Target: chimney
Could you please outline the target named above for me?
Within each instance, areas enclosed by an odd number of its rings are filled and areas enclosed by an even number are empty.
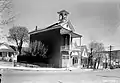
[[[37,27],[36,25],[35,31],[37,31]]]

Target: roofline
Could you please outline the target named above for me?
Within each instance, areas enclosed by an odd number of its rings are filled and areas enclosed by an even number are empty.
[[[44,32],[50,30],[61,28],[65,29],[75,34],[76,35],[78,35],[81,39],[82,35],[80,35],[75,32],[69,30],[65,28],[60,25],[56,25],[58,26],[59,26],[61,27],[57,27],[55,26],[52,28],[48,28],[50,27],[51,27],[54,25],[56,24],[54,24],[52,25],[47,27],[47,28],[41,29],[36,31],[36,30],[29,32],[29,34],[35,34],[40,32]],[[58,24],[60,23],[55,23]],[[57,28],[53,28],[55,27],[56,27]],[[78,37],[73,37],[76,38]]]
[[[41,32],[43,32],[55,29],[61,28],[63,27],[58,27],[56,28],[47,28],[41,29],[36,31],[36,30],[29,32],[29,34],[35,34]]]

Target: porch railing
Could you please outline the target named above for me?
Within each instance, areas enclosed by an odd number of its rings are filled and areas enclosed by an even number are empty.
[[[68,45],[64,46],[61,46],[61,51],[68,50],[70,50],[70,46]]]

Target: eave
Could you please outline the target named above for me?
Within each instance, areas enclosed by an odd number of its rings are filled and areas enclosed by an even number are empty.
[[[50,28],[47,27],[47,28],[36,30],[29,32],[30,36],[32,34],[34,34],[47,31],[55,29],[62,28],[60,25],[56,25],[58,26],[54,26]]]
[[[82,35],[77,34],[77,33],[67,29],[62,27],[62,28],[65,32],[62,33],[61,31],[61,34],[71,34],[73,38],[77,38],[80,37],[81,39]]]
[[[65,28],[60,25],[58,24],[60,23],[56,23],[46,28],[42,29],[36,30],[29,32],[30,36],[32,34],[37,34],[38,33],[47,31],[60,28],[60,29],[65,31],[65,33],[64,32],[60,34],[70,34],[71,34],[73,38],[77,38],[80,37],[81,39],[82,35],[80,35],[73,31],[69,30]]]

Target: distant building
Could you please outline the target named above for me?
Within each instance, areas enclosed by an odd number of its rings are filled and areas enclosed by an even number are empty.
[[[110,67],[109,66],[110,63],[113,65],[118,65],[119,64],[120,66],[120,50],[112,50],[110,54],[110,51],[108,51],[96,52],[102,54],[101,61],[100,65],[104,67],[102,68]],[[105,67],[104,64],[107,63],[107,66]],[[110,62],[110,57],[111,57],[111,61]]]
[[[0,60],[5,60],[9,61],[10,57],[15,53],[15,49],[13,48],[14,47],[4,43],[0,43]]]
[[[81,56],[84,58],[88,58],[88,50],[86,45],[82,45],[84,46],[81,46]]]
[[[112,50],[111,53],[111,60],[116,61],[120,61],[120,50]],[[101,53],[105,54],[107,59],[110,59],[110,51],[101,51],[103,52],[99,52],[97,53]]]
[[[81,57],[82,61],[81,62],[83,67],[87,67],[88,61],[88,57],[89,53],[88,55],[88,50],[86,45],[82,46],[81,47],[81,53],[82,59]]]
[[[63,11],[58,12],[59,16],[59,22],[56,23],[43,29],[37,29],[37,27],[36,27],[35,31],[30,32],[30,42],[36,41],[34,40],[41,41],[43,43],[48,46],[48,51],[46,55],[47,55],[48,59],[48,64],[53,64],[55,68],[56,67],[71,67],[75,65],[79,66],[81,61],[80,49],[73,49],[72,46],[72,42],[73,38],[79,38],[80,40],[80,46],[81,44],[81,38],[82,36],[76,33],[74,28],[73,27],[73,26],[70,21],[69,19],[68,21],[68,15],[69,13],[65,10],[61,10]]]
[[[81,64],[83,67],[87,67],[89,54],[88,51],[87,46],[85,45],[81,45],[83,46],[76,46],[77,49],[80,49],[81,57]]]

